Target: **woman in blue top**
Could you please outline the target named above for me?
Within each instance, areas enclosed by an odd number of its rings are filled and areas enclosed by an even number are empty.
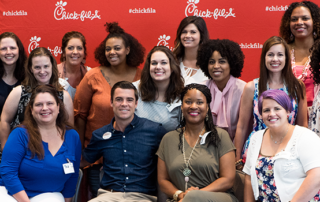
[[[24,123],[12,131],[3,150],[3,156],[0,168],[0,197],[1,201],[11,202],[39,202],[43,201],[66,202],[71,202],[73,195],[74,195],[78,176],[81,152],[81,145],[78,133],[67,124],[68,116],[63,103],[58,97],[58,93],[55,88],[49,85],[40,85],[34,89],[25,113],[25,118]]]

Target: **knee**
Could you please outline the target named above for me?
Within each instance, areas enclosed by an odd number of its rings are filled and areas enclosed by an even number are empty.
[[[191,190],[193,191],[189,191],[185,196],[183,199],[183,202],[193,202],[197,201],[198,198],[199,200],[199,195],[200,197],[202,191],[198,190]]]

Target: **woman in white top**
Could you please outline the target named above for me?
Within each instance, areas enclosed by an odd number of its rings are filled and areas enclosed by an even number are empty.
[[[137,88],[139,92],[139,98],[138,105],[135,112],[138,116],[163,124],[164,128],[168,131],[174,130],[178,127],[179,119],[181,102],[179,98],[181,92],[184,87],[183,79],[180,72],[180,69],[176,61],[172,52],[166,46],[155,46],[148,54],[144,67],[141,74],[141,80],[133,83]]]
[[[190,16],[183,19],[180,24],[178,28],[176,37],[175,42],[175,48],[173,52],[176,57],[180,63],[181,73],[185,81],[185,85],[193,83],[204,83],[209,78],[205,76],[203,71],[196,65],[197,59],[197,52],[200,45],[205,42],[209,41],[209,35],[205,21],[200,17]]]
[[[315,133],[308,129],[297,125],[293,126],[287,121],[292,107],[289,96],[283,91],[279,90],[268,90],[263,92],[259,98],[258,105],[259,112],[262,116],[263,121],[268,128],[255,133],[252,138],[248,151],[247,160],[243,170],[247,174],[245,177],[245,186],[244,201],[248,202],[261,201],[281,201],[285,202],[316,201],[319,199],[320,179],[320,162],[317,157],[320,152],[320,139]]]
[[[62,54],[60,58],[61,63],[57,65],[59,72],[59,82],[70,95],[73,101],[76,90],[76,88],[88,70],[92,69],[84,65],[87,54],[86,49],[86,41],[84,36],[80,32],[74,31],[70,31],[72,32],[68,32],[63,36],[61,50],[62,48]]]

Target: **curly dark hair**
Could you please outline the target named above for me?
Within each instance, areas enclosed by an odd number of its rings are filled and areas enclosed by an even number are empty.
[[[242,68],[243,70],[244,60],[245,57],[238,43],[235,42],[227,39],[217,39],[215,40],[210,40],[202,44],[198,51],[197,60],[197,64],[205,74],[207,77],[212,79],[209,73],[208,68],[208,63],[214,52],[216,51],[220,53],[221,57],[225,58],[228,61],[230,69],[230,75],[237,78],[241,76]]]
[[[25,76],[25,72],[24,65],[27,59],[27,56],[23,45],[21,41],[16,34],[15,34],[11,32],[5,32],[0,35],[0,41],[5,38],[11,38],[15,40],[19,50],[19,57],[17,61],[16,62],[16,67],[14,71],[14,77],[20,82],[24,80]],[[2,60],[0,60],[0,78],[2,78],[5,73],[4,66]]]
[[[311,66],[310,71],[311,69],[311,75],[313,78],[315,84],[320,84],[320,39],[314,43],[314,44],[312,48],[312,53],[310,65]]]
[[[141,74],[141,78],[139,86],[139,92],[143,101],[153,101],[156,99],[156,95],[158,91],[156,86],[150,74],[151,57],[153,53],[159,51],[165,53],[169,60],[171,72],[169,85],[166,91],[165,100],[168,103],[172,103],[176,98],[180,96],[181,92],[184,87],[184,81],[182,76],[181,75],[181,71],[179,66],[172,52],[167,47],[163,46],[155,46],[149,53],[146,59],[146,61],[143,69]]]
[[[299,2],[294,2],[290,4],[290,5],[284,14],[281,21],[280,29],[279,33],[282,38],[289,44],[294,42],[294,38],[293,40],[290,39],[290,35],[292,34],[290,27],[291,16],[294,9],[301,6],[305,7],[309,9],[312,17],[313,23],[313,31],[316,32],[317,36],[315,39],[316,40],[320,38],[320,14],[319,7],[315,3],[308,1],[303,1]]]
[[[62,53],[60,57],[60,62],[64,62],[66,59],[65,52],[66,52],[65,50],[67,46],[69,41],[74,38],[80,39],[82,43],[84,50],[84,58],[82,59],[86,59],[87,53],[86,44],[86,40],[83,34],[77,31],[70,31],[72,32],[68,32],[63,36],[62,41],[62,45],[61,47]]]
[[[111,65],[108,61],[105,55],[105,48],[107,40],[111,38],[121,38],[123,41],[126,48],[130,47],[130,51],[129,53],[126,57],[126,64],[131,67],[137,67],[144,62],[145,49],[138,40],[131,35],[127,33],[119,26],[117,22],[113,22],[111,23],[106,23],[104,26],[106,27],[106,31],[110,33],[107,36],[100,44],[96,49],[94,53],[95,57],[95,58],[99,63],[99,64],[103,66],[110,67]]]
[[[211,112],[210,105],[212,98],[210,91],[210,90],[207,86],[199,84],[193,83],[184,87],[181,94],[181,98],[182,102],[184,97],[189,90],[195,89],[201,92],[206,98],[207,103],[208,107],[208,113],[207,111],[208,120],[203,120],[204,122],[206,131],[212,131],[208,134],[207,138],[209,138],[209,142],[207,146],[208,148],[211,144],[215,147],[217,147],[220,142],[220,139],[216,128],[213,122],[213,120]],[[184,131],[183,129],[186,125],[186,121],[183,117],[183,115],[181,111],[180,121],[179,126],[178,124],[177,130],[179,133],[179,139],[180,141],[178,147],[182,152],[182,138]]]
[[[181,21],[179,26],[177,30],[176,38],[174,42],[175,45],[174,50],[173,52],[177,59],[183,59],[185,53],[184,47],[181,43],[181,35],[184,28],[190,24],[194,24],[196,26],[200,33],[200,44],[207,42],[209,39],[209,33],[205,22],[203,18],[195,16],[190,16],[186,17]]]

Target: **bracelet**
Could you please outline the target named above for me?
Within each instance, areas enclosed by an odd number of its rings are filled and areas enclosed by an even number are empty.
[[[235,162],[235,166],[243,165],[242,159],[239,160]]]
[[[179,193],[180,194],[184,192],[180,190],[178,190],[174,193],[173,198],[173,200],[176,201],[178,200]]]

